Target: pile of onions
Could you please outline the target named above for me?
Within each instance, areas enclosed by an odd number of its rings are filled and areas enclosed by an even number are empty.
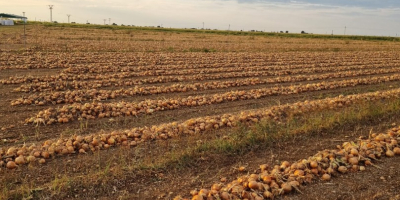
[[[123,97],[139,95],[151,95],[165,93],[187,92],[192,91],[209,90],[234,87],[257,85],[271,83],[278,83],[289,82],[304,81],[323,80],[332,78],[355,77],[362,75],[368,75],[384,73],[400,72],[400,69],[394,68],[392,69],[370,70],[337,72],[333,73],[312,75],[305,75],[281,77],[266,79],[251,78],[226,81],[216,81],[200,83],[186,84],[175,84],[167,86],[149,86],[145,87],[135,86],[134,88],[113,90],[99,90],[95,89],[79,90],[75,90],[63,92],[57,92],[33,94],[25,97],[14,100],[11,103],[12,106],[23,105],[29,105],[33,104],[37,105],[60,104],[81,102],[91,100],[98,100],[98,101],[117,98],[118,97]]]
[[[376,77],[370,78],[345,80],[341,81],[323,82],[312,84],[282,87],[265,88],[249,90],[236,91],[232,91],[221,94],[198,96],[190,96],[186,98],[181,97],[159,100],[145,100],[137,103],[133,102],[101,103],[87,103],[83,104],[77,103],[70,105],[65,105],[61,108],[50,108],[39,112],[36,116],[26,119],[26,123],[36,124],[41,123],[45,124],[66,123],[80,118],[87,119],[91,119],[108,117],[129,116],[135,116],[139,114],[151,114],[157,111],[170,110],[174,110],[183,107],[192,107],[205,105],[216,104],[224,102],[251,99],[257,99],[270,96],[296,94],[311,91],[325,90],[362,85],[373,84],[391,81],[400,80],[400,75],[394,75],[390,76]],[[397,97],[397,92],[390,91],[392,92],[383,92],[388,93],[388,97]],[[382,96],[381,98],[386,98],[386,96]],[[361,97],[366,94],[361,94]],[[353,96],[348,97],[353,98]]]
[[[398,142],[400,141],[400,127],[389,130],[386,134],[380,133],[371,134],[369,139],[360,140],[353,142],[346,142],[337,146],[337,149],[331,150],[323,150],[311,157],[291,163],[284,161],[280,165],[276,165],[270,168],[267,164],[261,165],[258,173],[241,176],[229,183],[221,182],[213,184],[211,188],[191,191],[192,199],[199,200],[222,199],[220,200],[243,199],[252,199],[257,200],[268,199],[272,199],[277,196],[287,194],[295,190],[299,191],[299,187],[303,184],[310,183],[318,179],[325,181],[329,181],[331,177],[350,172],[364,171],[365,167],[374,165],[372,162],[384,156],[389,157],[400,155],[400,150]],[[173,200],[185,200],[181,196],[177,196]]]
[[[178,82],[187,81],[193,81],[214,80],[231,78],[254,77],[278,75],[287,75],[289,72],[285,70],[281,72],[259,71],[253,71],[236,72],[216,74],[200,74],[181,76],[159,76],[150,78],[136,79],[120,79],[127,77],[112,78],[114,77],[107,78],[102,75],[98,75],[96,76],[98,80],[86,81],[78,81],[81,79],[70,78],[67,76],[68,81],[63,81],[53,78],[53,81],[33,81],[29,84],[23,85],[13,90],[17,92],[27,92],[56,91],[62,91],[72,89],[93,88],[97,88],[115,86],[131,86],[143,84]],[[323,69],[319,68],[311,70],[312,69],[300,69],[306,73],[312,73],[333,72],[335,73],[303,76],[289,76],[273,78],[267,83],[274,83],[291,82],[309,80],[318,80],[330,78],[346,77],[377,74],[397,72],[400,70],[396,68],[386,69],[368,69],[360,72],[348,71],[344,71],[340,73],[337,72],[342,70],[340,68],[346,69],[350,68],[351,69],[357,67],[341,67],[329,69]],[[13,83],[13,80],[5,80],[3,84]],[[28,78],[20,77],[20,79],[29,80]],[[383,66],[379,66],[378,68],[383,68]],[[292,75],[294,72],[290,72]],[[19,81],[15,82],[19,84]]]
[[[261,120],[281,120],[284,116],[331,109],[335,109],[366,101],[377,101],[382,99],[395,98],[399,98],[400,94],[400,89],[378,92],[345,96],[341,96],[319,100],[299,102],[293,104],[274,106],[267,109],[252,110],[235,113],[195,118],[180,122],[174,122],[146,127],[133,128],[129,130],[124,130],[114,131],[110,133],[100,133],[83,136],[75,136],[55,141],[51,140],[46,141],[42,144],[34,144],[29,146],[15,147],[11,147],[8,149],[3,149],[1,155],[5,155],[3,162],[14,161],[19,156],[33,156],[38,159],[42,162],[49,158],[67,154],[84,153],[103,149],[107,149],[113,146],[134,146],[145,141],[154,140],[162,140],[183,135],[187,135],[200,134],[208,131],[226,127],[233,127],[240,123],[250,125],[258,122]],[[26,159],[26,163],[36,159]],[[43,123],[39,121],[34,123]]]
[[[318,73],[331,72],[335,72],[347,70],[359,70],[367,67],[371,70],[381,70],[387,66],[381,64],[376,66],[367,65],[357,66],[345,66],[323,67],[325,68],[317,67],[298,67],[286,66],[284,67],[278,66],[284,69],[274,70],[277,67],[267,66],[247,66],[231,67],[227,68],[223,67],[219,67],[207,69],[174,69],[152,70],[148,69],[144,70],[137,70],[137,68],[130,68],[135,71],[116,71],[119,69],[113,70],[117,73],[110,74],[108,73],[104,74],[98,73],[93,74],[87,73],[82,73],[84,69],[78,73],[66,73],[66,70],[57,75],[39,76],[33,76],[29,75],[23,76],[14,76],[0,80],[0,84],[11,84],[32,83],[66,81],[100,80],[119,79],[149,76],[157,76],[184,75],[184,76],[179,77],[181,81],[184,80],[199,80],[228,78],[241,77],[268,76],[279,76],[291,74]],[[391,66],[391,70],[396,70],[395,66]],[[143,81],[142,83],[153,82],[151,81]],[[97,66],[97,70],[101,67]]]

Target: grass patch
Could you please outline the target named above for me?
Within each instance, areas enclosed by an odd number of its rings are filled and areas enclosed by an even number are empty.
[[[249,127],[243,124],[238,127],[227,135],[223,136],[201,143],[194,147],[187,149],[179,155],[175,152],[171,152],[164,155],[164,162],[153,165],[153,168],[182,168],[186,166],[191,166],[199,158],[203,155],[219,155],[232,156],[242,155],[250,151],[266,149],[274,143],[283,141],[297,137],[310,137],[314,135],[322,133],[334,134],[337,130],[350,127],[354,127],[359,125],[378,124],[386,119],[400,115],[400,99],[375,102],[368,102],[341,109],[310,113],[305,115],[289,116],[281,122],[269,121],[262,121],[254,125]]]

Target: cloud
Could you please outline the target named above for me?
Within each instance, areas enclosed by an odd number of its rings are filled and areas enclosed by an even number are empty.
[[[353,7],[370,8],[374,9],[381,8],[400,7],[400,1],[396,0],[334,0],[330,1],[322,0],[295,0],[297,1],[291,0],[237,0],[238,3],[261,3],[268,4],[272,3],[287,4],[311,4],[324,6],[331,7]]]
[[[373,35],[394,35],[400,32],[400,1],[396,0],[334,0],[330,1],[324,0],[167,0],[49,0],[17,0],[13,1],[1,1],[0,6],[4,12],[19,14],[25,11],[27,16],[31,19],[49,20],[49,10],[47,5],[54,5],[53,14],[53,19],[64,23],[67,19],[66,14],[71,14],[71,21],[85,23],[88,19],[90,23],[104,24],[103,19],[111,18],[111,23],[140,25],[145,26],[156,26],[162,24],[166,27],[187,28],[201,28],[204,21],[206,28],[217,29],[226,29],[230,26],[231,30],[258,30],[273,31],[288,30],[292,32],[299,32],[303,30],[314,33],[343,32],[346,25],[348,34]]]

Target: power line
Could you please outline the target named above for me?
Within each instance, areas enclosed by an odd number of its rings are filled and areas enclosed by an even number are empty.
[[[50,22],[54,22],[52,20],[52,13],[53,5],[48,5],[50,10]]]

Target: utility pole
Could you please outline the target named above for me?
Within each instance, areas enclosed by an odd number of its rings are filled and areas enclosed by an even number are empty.
[[[53,5],[48,5],[50,10],[50,22],[54,22],[52,20],[52,13]]]
[[[67,15],[68,19],[68,23],[70,23],[70,16],[72,15],[68,14]]]
[[[104,26],[106,22],[106,19],[104,19]]]
[[[26,48],[26,23],[25,12],[23,12],[23,15],[24,19],[23,17],[24,23],[24,44]]]
[[[109,25],[111,25],[110,20],[111,22],[111,18],[109,18]]]

